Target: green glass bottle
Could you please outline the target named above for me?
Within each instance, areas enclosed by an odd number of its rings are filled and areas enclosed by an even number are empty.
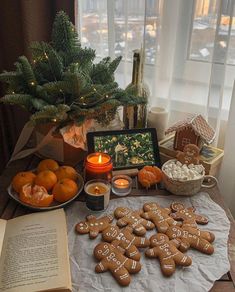
[[[143,75],[144,55],[142,50],[134,50],[133,58],[133,62],[132,81],[126,88],[130,93],[138,98],[138,100],[140,96],[142,101],[140,104],[134,105],[125,106],[123,109],[123,121],[125,129],[142,128],[146,127],[147,119],[147,106],[149,95],[149,90],[146,84],[144,84]]]

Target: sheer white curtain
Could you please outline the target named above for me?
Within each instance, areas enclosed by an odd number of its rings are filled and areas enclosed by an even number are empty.
[[[224,149],[225,153],[225,157],[224,157],[220,173],[219,180],[220,184],[220,188],[231,211],[234,217],[235,217],[235,157],[234,153],[235,145],[235,140],[234,136],[235,132],[235,81],[234,84],[232,97],[229,116],[227,129],[226,132],[225,145]]]
[[[144,77],[150,88],[151,92],[149,107],[158,106],[167,108],[170,114],[169,125],[190,113],[202,113],[217,132],[216,146],[223,148],[231,99],[233,82],[235,74],[235,21],[234,0],[105,0],[77,0],[78,9],[77,16],[77,26],[84,46],[90,46],[96,49],[98,59],[109,55],[113,57],[122,55],[123,59],[118,69],[116,76],[120,86],[124,87],[131,81],[132,63],[132,50],[144,46],[146,58],[144,72]]]

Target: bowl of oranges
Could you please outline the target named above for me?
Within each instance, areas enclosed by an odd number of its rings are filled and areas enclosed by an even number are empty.
[[[29,171],[23,171],[18,173],[14,176],[8,189],[9,195],[15,200],[22,205],[35,210],[50,210],[63,207],[73,201],[81,192],[84,185],[84,181],[82,177],[73,167],[64,165],[60,166],[55,160],[49,159],[41,160],[36,169]]]

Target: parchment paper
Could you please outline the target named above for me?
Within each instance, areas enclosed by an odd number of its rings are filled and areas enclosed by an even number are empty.
[[[67,217],[71,271],[72,275],[73,291],[92,292],[123,291],[128,292],[132,291],[139,292],[159,292],[163,291],[172,292],[176,291],[181,292],[187,291],[194,292],[208,291],[213,285],[214,281],[220,278],[230,269],[227,252],[227,245],[230,223],[223,209],[210,199],[208,193],[200,193],[192,197],[167,196],[145,197],[128,197],[111,200],[108,208],[105,212],[94,214],[96,216],[102,216],[105,214],[112,213],[117,206],[126,206],[135,209],[141,208],[145,202],[158,202],[161,206],[168,207],[174,201],[182,202],[187,206],[194,206],[197,212],[209,218],[209,222],[206,226],[200,225],[201,229],[209,230],[214,233],[216,238],[214,243],[215,251],[213,255],[206,255],[191,249],[186,253],[192,257],[193,263],[190,267],[184,268],[177,268],[175,273],[169,278],[163,277],[157,259],[149,259],[144,256],[144,249],[141,258],[142,269],[138,274],[132,275],[132,281],[128,287],[120,287],[109,272],[97,274],[93,271],[97,262],[93,255],[93,249],[101,241],[101,234],[94,240],[90,240],[88,235],[77,235],[74,230],[76,223],[82,220],[89,212],[86,208],[85,203],[76,202],[66,210]],[[157,231],[148,231],[146,235],[149,237]]]

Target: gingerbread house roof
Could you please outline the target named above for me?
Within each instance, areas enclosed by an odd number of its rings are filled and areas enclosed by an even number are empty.
[[[196,134],[199,135],[204,142],[209,144],[212,143],[215,137],[215,132],[214,130],[207,122],[203,117],[202,115],[191,115],[185,119],[176,123],[169,128],[167,129],[165,133],[168,134],[174,131],[179,131],[183,130],[188,127],[192,127]]]

